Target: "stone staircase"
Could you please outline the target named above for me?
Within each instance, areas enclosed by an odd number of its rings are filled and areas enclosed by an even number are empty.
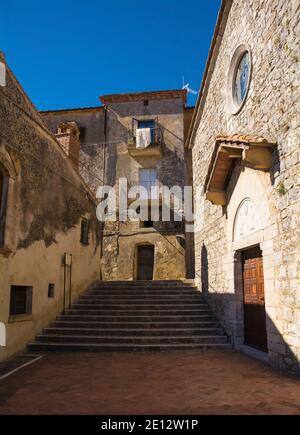
[[[231,346],[206,302],[191,283],[182,281],[154,281],[148,282],[134,281],[132,282],[100,282],[91,288],[74,303],[71,308],[51,323],[49,327],[43,330],[43,334],[36,337],[36,341],[28,345],[30,351],[38,352],[53,351],[139,351],[202,350],[214,348],[230,348]]]

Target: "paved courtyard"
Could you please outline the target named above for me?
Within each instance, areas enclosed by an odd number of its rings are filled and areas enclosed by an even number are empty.
[[[233,351],[211,351],[200,353],[52,353],[0,382],[0,414],[161,414],[300,414],[300,380],[294,378],[273,370],[265,364]]]

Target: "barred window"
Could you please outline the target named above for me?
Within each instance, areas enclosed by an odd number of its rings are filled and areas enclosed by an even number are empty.
[[[10,315],[32,314],[32,287],[26,286],[11,286],[10,310]]]
[[[90,222],[88,219],[84,218],[81,221],[81,233],[80,242],[84,245],[89,245],[89,236],[90,226]]]

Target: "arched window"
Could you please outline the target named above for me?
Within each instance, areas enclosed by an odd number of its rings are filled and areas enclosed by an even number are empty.
[[[7,201],[8,187],[8,183],[9,179],[4,170],[0,167],[0,247],[4,247],[6,217]]]

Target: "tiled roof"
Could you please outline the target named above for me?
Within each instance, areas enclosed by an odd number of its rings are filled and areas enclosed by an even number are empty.
[[[53,113],[65,112],[82,111],[86,111],[95,110],[95,111],[99,110],[103,110],[103,107],[101,106],[93,106],[89,107],[81,107],[66,109],[62,109],[46,110],[42,110],[38,113],[42,114]]]
[[[185,104],[187,96],[187,90],[165,90],[163,91],[151,91],[134,93],[106,95],[100,96],[100,99],[103,104],[125,102],[137,101],[150,100],[167,99],[182,98]]]

